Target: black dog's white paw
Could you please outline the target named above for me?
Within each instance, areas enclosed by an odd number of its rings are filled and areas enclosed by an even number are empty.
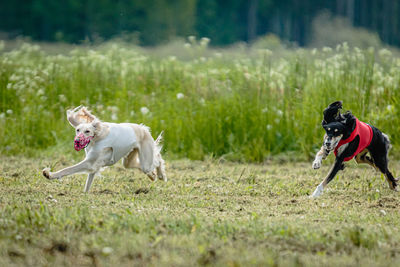
[[[317,160],[315,160],[312,165],[312,168],[315,169],[319,169],[321,166],[321,161]]]

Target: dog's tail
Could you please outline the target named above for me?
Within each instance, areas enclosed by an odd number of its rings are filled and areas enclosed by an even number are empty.
[[[154,143],[155,143],[155,151],[156,153],[154,154],[160,153],[162,149],[163,146],[162,145],[164,131],[161,131],[161,132],[157,138]]]
[[[390,142],[389,137],[384,133],[382,133],[383,137],[385,141],[385,146],[388,154],[389,150],[393,147],[392,146]]]

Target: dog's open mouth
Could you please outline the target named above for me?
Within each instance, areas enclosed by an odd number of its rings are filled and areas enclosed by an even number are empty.
[[[74,147],[76,151],[79,151],[83,149],[88,146],[88,145],[93,138],[92,136],[87,137],[82,134],[78,135],[74,138]]]

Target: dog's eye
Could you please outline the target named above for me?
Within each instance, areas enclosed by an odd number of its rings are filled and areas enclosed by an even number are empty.
[[[77,128],[77,132],[80,132],[79,128],[78,130]]]
[[[90,133],[90,131],[88,130],[86,130],[85,133]]]

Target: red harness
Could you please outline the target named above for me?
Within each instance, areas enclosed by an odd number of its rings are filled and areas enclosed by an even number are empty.
[[[366,123],[359,121],[356,117],[356,126],[354,130],[348,138],[344,140],[340,140],[337,146],[334,151],[335,156],[337,156],[337,152],[340,146],[341,146],[350,142],[354,140],[354,138],[358,135],[360,139],[358,147],[354,153],[350,156],[345,158],[344,161],[348,161],[352,159],[353,158],[367,147],[369,146],[372,140],[373,134],[373,132],[371,126]]]

